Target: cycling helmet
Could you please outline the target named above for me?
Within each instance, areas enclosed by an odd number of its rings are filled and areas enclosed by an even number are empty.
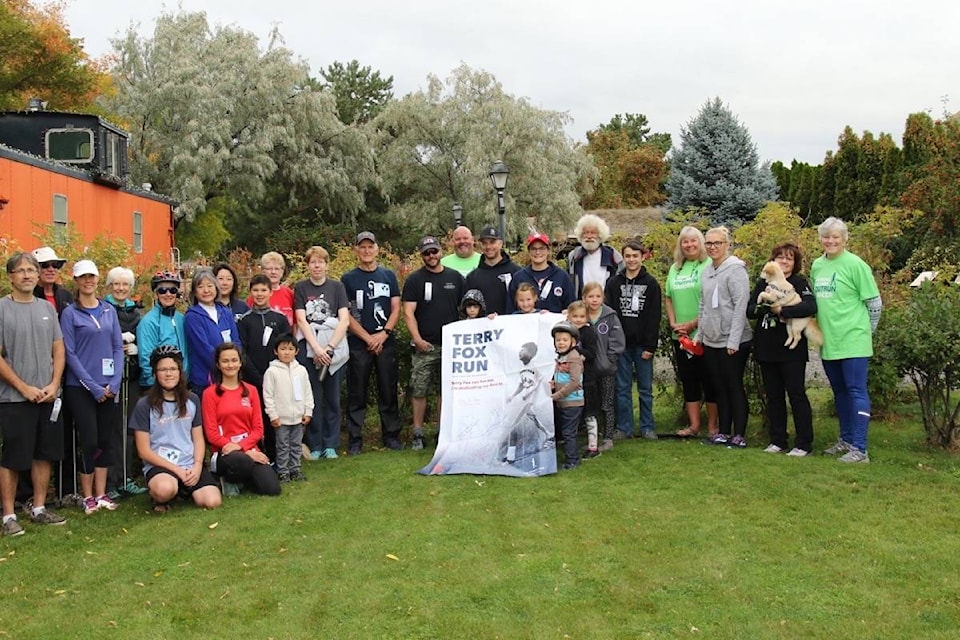
[[[566,333],[572,336],[574,340],[579,341],[579,330],[571,323],[569,321],[563,320],[554,325],[551,330],[551,336],[555,337],[557,333]]]
[[[179,287],[181,284],[181,278],[177,273],[165,271],[161,271],[156,273],[151,279],[151,290],[154,292],[161,283],[171,283],[175,284]]]
[[[154,349],[150,357],[150,365],[152,369],[156,369],[157,363],[164,358],[172,358],[182,365],[183,361],[183,355],[181,350],[175,345],[160,345]]]

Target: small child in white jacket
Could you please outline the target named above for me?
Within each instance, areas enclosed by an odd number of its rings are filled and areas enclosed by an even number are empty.
[[[301,444],[304,426],[311,420],[314,407],[314,400],[307,371],[296,359],[298,348],[295,338],[289,332],[276,337],[274,348],[277,358],[271,362],[263,376],[263,390],[264,408],[272,427],[276,428],[276,464],[280,482],[286,482],[306,479],[301,470]]]

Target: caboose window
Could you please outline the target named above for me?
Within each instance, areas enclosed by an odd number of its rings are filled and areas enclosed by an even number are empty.
[[[69,163],[90,163],[94,156],[93,132],[89,129],[81,129],[67,128],[65,129],[51,129],[46,132],[46,154],[48,159]]]
[[[133,214],[133,251],[138,254],[143,252],[142,221],[142,213],[135,211]]]

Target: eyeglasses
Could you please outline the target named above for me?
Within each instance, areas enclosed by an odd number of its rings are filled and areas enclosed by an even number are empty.
[[[37,269],[31,268],[22,268],[11,271],[11,274],[19,276],[31,276],[36,275],[39,273]]]
[[[49,261],[47,262],[43,262],[39,263],[40,269],[52,269],[59,270],[64,264],[63,262],[55,261]]]
[[[537,246],[532,246],[527,249],[531,252],[548,251],[549,248],[546,246],[541,245]]]
[[[439,254],[439,250],[437,249],[430,249],[421,253],[422,256],[431,256]]]
[[[727,241],[708,241],[704,243],[707,248],[713,248],[721,246],[727,244]]]
[[[155,373],[160,374],[175,373],[179,373],[180,369],[176,367],[165,367],[163,368],[159,368],[155,370]]]
[[[175,295],[179,293],[179,288],[174,286],[172,287],[158,287],[156,290],[158,294],[173,294]]]

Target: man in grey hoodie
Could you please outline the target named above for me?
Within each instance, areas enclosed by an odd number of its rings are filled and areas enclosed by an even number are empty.
[[[746,447],[745,433],[748,415],[748,404],[743,378],[752,342],[752,330],[747,321],[746,313],[750,292],[749,278],[745,263],[730,252],[731,236],[726,227],[718,227],[707,231],[705,238],[706,251],[711,261],[702,274],[697,340],[704,345],[704,366],[716,389],[719,418],[719,432],[710,442],[740,448]]]

